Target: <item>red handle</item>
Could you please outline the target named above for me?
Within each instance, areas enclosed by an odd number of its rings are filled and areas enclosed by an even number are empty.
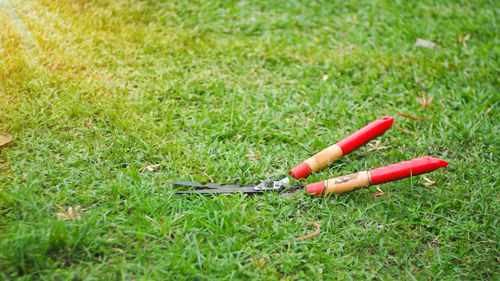
[[[340,141],[336,144],[342,149],[344,155],[349,153],[384,133],[388,129],[392,126],[394,120],[392,116],[387,116],[376,120],[370,123],[354,133]]]
[[[422,174],[427,173],[448,165],[448,162],[440,159],[428,156],[424,156],[426,157],[416,158],[411,160],[398,163],[374,169],[369,172],[372,185],[383,183],[413,176]]]
[[[378,119],[370,123],[351,135],[345,138],[336,144],[332,145],[329,147],[318,153],[292,169],[288,173],[296,179],[307,178],[311,173],[319,170],[337,160],[343,156],[358,148],[364,144],[382,134],[392,126],[394,120],[389,115],[380,119]]]
[[[426,156],[425,157],[413,159],[409,161],[402,162],[375,169],[368,172],[365,171],[345,176],[334,178],[319,182],[309,184],[305,186],[306,190],[312,195],[322,195],[335,193],[337,194],[358,189],[359,188],[366,187],[373,185],[417,175],[430,172],[449,164],[445,161],[437,158]]]

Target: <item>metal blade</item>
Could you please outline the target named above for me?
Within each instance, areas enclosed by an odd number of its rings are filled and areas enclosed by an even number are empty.
[[[174,193],[179,194],[221,194],[240,193],[251,194],[264,192],[260,190],[256,190],[252,187],[242,187],[244,188],[224,189],[225,188],[217,189],[209,189],[181,191],[177,191]]]
[[[195,193],[206,194],[236,193],[241,192],[248,194],[258,193],[266,191],[280,191],[285,188],[290,186],[290,181],[288,177],[286,177],[279,181],[273,180],[267,180],[257,185],[253,186],[242,186],[234,184],[203,183],[195,182],[169,181],[166,181],[173,185],[188,186],[186,187],[198,188],[193,190],[180,191],[182,190],[176,191],[176,194],[191,194]]]
[[[223,188],[237,188],[250,187],[248,186],[244,186],[233,184],[229,184],[209,183],[192,182],[188,181],[184,182],[182,181],[166,181],[169,183],[173,185],[185,186],[189,187],[204,188],[214,189]]]

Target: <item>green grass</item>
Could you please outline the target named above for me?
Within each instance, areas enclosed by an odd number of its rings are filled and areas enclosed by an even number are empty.
[[[499,222],[500,75],[499,4],[494,1],[417,1],[409,3],[376,1],[216,1],[36,0],[23,1],[1,0],[12,4],[13,10],[0,7],[0,134],[11,134],[15,141],[0,150],[0,279],[88,280],[247,279],[389,279],[498,279],[500,270]],[[167,179],[249,184],[280,175],[308,157],[373,120],[400,112],[425,117],[423,122],[400,118],[395,123],[414,134],[407,135],[393,128],[377,140],[389,149],[370,151],[367,145],[307,180],[312,182],[428,155],[448,160],[450,165],[427,176],[437,184],[427,187],[420,176],[379,186],[393,196],[371,197],[376,187],[330,198],[310,198],[304,191],[285,198],[273,193],[248,197],[243,195],[211,197],[174,195]],[[80,204],[80,219],[59,220],[57,212]],[[318,222],[322,229],[318,236],[298,242],[288,240],[314,231],[308,222]],[[418,111],[421,93],[434,97],[432,106]],[[417,37],[437,43],[434,49],[414,47]],[[145,165],[160,164],[154,172],[140,172]],[[465,46],[459,40],[459,33],[471,35]],[[246,157],[248,148],[261,158]]]

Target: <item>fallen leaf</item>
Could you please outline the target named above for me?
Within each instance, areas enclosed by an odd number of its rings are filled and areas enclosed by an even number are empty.
[[[425,182],[422,184],[426,186],[431,186],[435,185],[435,181],[430,180],[427,176],[422,176],[422,178]]]
[[[120,253],[124,253],[124,250],[120,248],[112,248],[112,250],[115,250],[119,252]]]
[[[87,81],[89,82],[94,81],[104,81],[108,82],[113,80],[113,78],[111,77],[107,77],[95,74],[92,74],[88,79]],[[135,88],[138,85],[134,85]]]
[[[49,70],[52,71],[56,70],[56,68],[60,65],[61,61],[60,57],[57,57],[55,61],[52,66],[49,67]]]
[[[6,145],[12,141],[12,137],[8,135],[0,135],[0,147],[2,147]]]
[[[432,241],[433,244],[437,244],[438,243],[438,239],[442,236],[440,235],[439,235],[435,237]]]
[[[380,187],[378,187],[376,188],[378,192],[371,193],[371,196],[375,198],[375,197],[379,197],[384,195],[386,194],[382,189],[381,191]]]
[[[270,260],[266,259],[258,259],[258,258],[255,254],[253,257],[254,260],[254,264],[258,266],[258,269],[260,269]]]
[[[248,154],[246,154],[246,157],[252,158],[256,158],[259,159],[260,157],[260,156],[254,153],[251,149],[247,147],[246,149],[248,152]]]
[[[80,214],[78,213],[81,207],[82,206],[78,205],[74,208],[73,207],[69,207],[66,211],[63,207],[58,206],[61,210],[63,212],[57,213],[58,218],[64,220],[62,221],[71,220],[80,220],[81,218]]]
[[[437,45],[434,43],[423,39],[417,38],[417,40],[415,44],[416,48],[417,47],[432,48],[431,49],[435,47]]]
[[[463,44],[461,45],[465,48],[467,48],[467,44],[466,43],[470,38],[470,33],[469,33],[464,37],[463,38],[461,32],[459,32],[459,42]]]
[[[157,164],[153,165],[146,165],[143,169],[142,168],[140,172],[142,173],[143,172],[146,170],[151,171],[149,172],[153,172],[154,171],[154,167],[155,168],[161,165],[162,164]]]
[[[295,238],[295,241],[301,241],[308,238],[312,238],[316,236],[320,233],[320,225],[316,222],[309,222],[308,225],[313,225],[317,228],[316,229],[313,233],[306,235]],[[290,241],[291,243],[291,240]]]
[[[416,99],[420,104],[421,102],[421,108],[420,106],[419,110],[423,110],[426,107],[432,107],[431,103],[433,99],[434,96],[426,97],[425,93],[423,91],[422,93],[422,97],[420,98],[417,97]]]
[[[389,147],[384,146],[380,146],[380,140],[378,140],[373,144],[369,143],[368,146],[372,147],[368,149],[368,151],[379,150],[387,149]]]

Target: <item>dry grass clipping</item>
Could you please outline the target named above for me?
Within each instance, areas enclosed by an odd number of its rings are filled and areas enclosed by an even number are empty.
[[[305,239],[312,238],[316,236],[320,233],[320,225],[316,222],[309,222],[308,225],[313,225],[317,228],[316,229],[313,233],[302,236],[295,238],[295,241],[301,241]],[[290,241],[291,243],[291,240]]]
[[[395,119],[399,116],[400,116],[412,119],[413,120],[422,121],[427,120],[426,118],[413,116],[406,113],[398,113],[394,115],[394,119]],[[408,135],[412,135],[412,133],[401,128],[395,123],[394,122],[394,126],[400,131]]]

